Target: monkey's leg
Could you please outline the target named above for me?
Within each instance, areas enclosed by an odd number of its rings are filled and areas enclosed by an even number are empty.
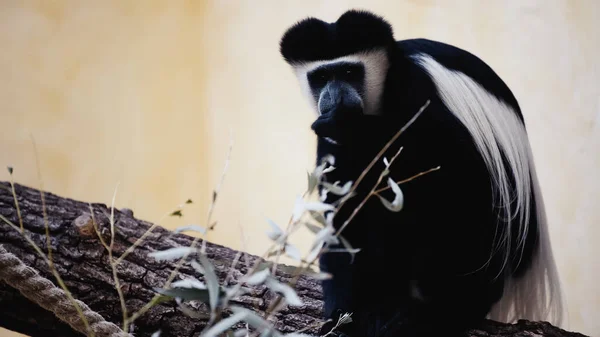
[[[332,252],[330,253],[325,253],[321,256],[319,261],[321,270],[332,275],[330,279],[322,281],[322,290],[324,303],[323,314],[325,319],[330,319],[331,321],[323,326],[320,331],[320,335],[327,333],[335,326],[340,316],[346,313],[352,313],[354,306],[353,289],[354,291],[354,267],[351,263],[351,258],[349,254],[343,253]],[[341,326],[338,331],[346,331],[350,330],[351,324]],[[344,248],[342,247],[331,247],[334,248]]]

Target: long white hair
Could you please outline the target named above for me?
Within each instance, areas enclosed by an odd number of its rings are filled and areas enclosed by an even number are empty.
[[[414,60],[427,72],[435,84],[442,101],[446,106],[469,131],[492,177],[494,189],[500,200],[495,201],[503,208],[507,227],[502,231],[498,249],[505,254],[503,268],[508,263],[510,252],[523,247],[529,230],[529,218],[533,201],[537,212],[539,241],[531,266],[522,277],[515,279],[508,277],[505,282],[504,296],[492,309],[488,318],[509,323],[522,319],[537,321],[548,321],[558,326],[563,322],[563,302],[560,283],[551,247],[543,199],[538,182],[532,153],[526,132],[525,126],[511,106],[500,100],[464,73],[444,67],[429,55],[421,53],[413,56]],[[515,225],[519,227],[516,242],[510,237]],[[514,178],[514,186],[511,190],[510,178]],[[516,202],[516,208],[511,208],[511,202]]]

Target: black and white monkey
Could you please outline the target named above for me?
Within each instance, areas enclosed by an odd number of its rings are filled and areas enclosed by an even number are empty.
[[[524,121],[518,102],[509,88],[489,66],[471,53],[450,45],[426,39],[394,40],[392,26],[381,17],[366,11],[350,10],[331,23],[308,17],[287,29],[280,42],[280,52],[297,76],[301,87],[318,116],[311,126],[318,138],[317,163],[327,154],[334,155],[336,169],[326,174],[327,181],[354,181],[389,140],[429,100],[427,108],[385,153],[388,159],[402,147],[402,152],[390,168],[390,177],[400,180],[438,166],[438,170],[401,185],[405,204],[400,212],[390,212],[375,198],[371,198],[342,233],[352,246],[362,250],[352,259],[348,254],[332,253],[322,255],[320,267],[334,276],[323,282],[324,314],[335,323],[340,313],[352,313],[353,322],[340,328],[341,332],[354,337],[395,336],[458,336],[485,318],[508,322],[518,319],[545,320],[561,325],[562,305],[559,281],[551,249],[543,204]],[[368,192],[385,166],[380,160],[356,189],[356,193],[334,216],[334,226],[339,227]],[[336,196],[331,194],[325,202],[334,202]]]

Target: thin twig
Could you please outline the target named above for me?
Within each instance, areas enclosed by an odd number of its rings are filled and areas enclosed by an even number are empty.
[[[14,184],[13,175],[12,169],[9,169],[9,173],[10,179],[11,190],[13,197],[19,221],[21,232],[22,233],[24,233],[24,227],[22,218],[18,201]]]
[[[430,173],[438,170],[442,167],[440,166],[427,170],[419,173],[406,179],[395,182],[399,185],[413,180],[419,177]],[[381,188],[373,192],[374,194],[378,194],[382,192],[391,188],[390,186],[386,186],[386,187]]]
[[[407,128],[411,126],[416,120],[430,104],[430,100],[427,100],[426,102],[412,118],[395,134],[379,152],[367,167],[361,174],[355,183],[354,183],[346,197],[342,198],[342,199],[337,210],[341,209],[348,199],[352,196],[354,191],[367,174],[375,164],[375,163],[379,161],[381,157],[387,150]],[[334,212],[337,213],[337,211]]]

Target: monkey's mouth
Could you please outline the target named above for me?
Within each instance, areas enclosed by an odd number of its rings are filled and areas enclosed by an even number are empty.
[[[351,128],[348,120],[341,120],[330,115],[322,115],[315,120],[311,126],[311,128],[317,136],[321,138],[328,143],[333,145],[340,146],[348,140],[348,132]]]

